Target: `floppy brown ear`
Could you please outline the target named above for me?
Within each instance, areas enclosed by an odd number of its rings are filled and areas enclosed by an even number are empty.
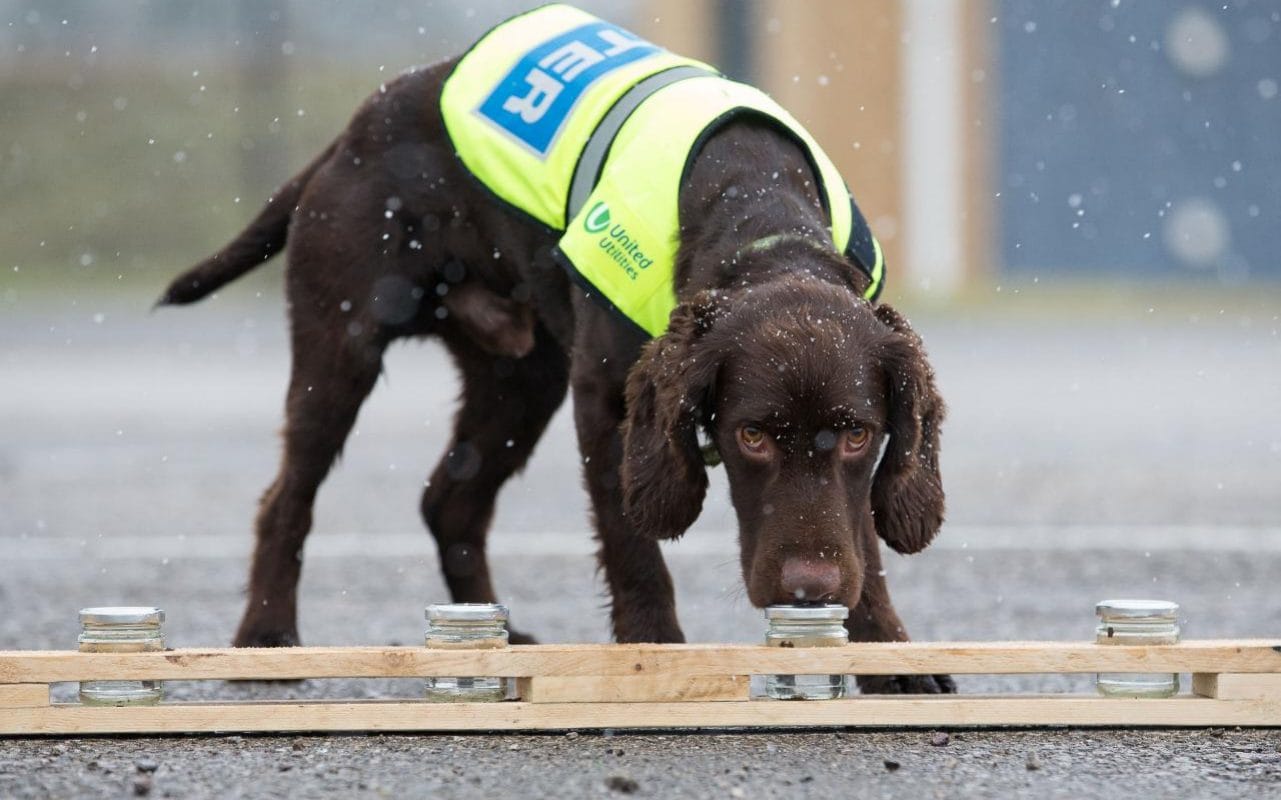
[[[697,443],[696,412],[706,400],[721,358],[703,340],[716,313],[713,296],[705,291],[672,312],[667,334],[648,343],[629,374],[626,392],[627,414],[623,426],[623,458],[621,468],[624,513],[633,531],[655,539],[676,539],[695,521],[701,510],[708,483],[705,466]]]
[[[944,517],[944,499],[939,468],[939,442],[940,426],[945,415],[945,406],[934,385],[933,371],[928,363],[919,337],[900,314],[890,306],[882,305],[874,310],[877,317],[894,331],[881,355],[888,391],[888,442],[872,486],[871,503],[877,532],[890,547],[901,553],[913,553],[924,549],[936,535]]]

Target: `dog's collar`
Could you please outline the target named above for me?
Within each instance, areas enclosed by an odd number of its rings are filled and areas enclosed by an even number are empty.
[[[783,232],[759,238],[737,251],[735,255],[735,261],[741,261],[744,257],[764,252],[786,244],[802,244],[812,249],[827,253],[833,253],[833,247],[828,243],[824,243],[816,240],[810,236],[794,232]]]

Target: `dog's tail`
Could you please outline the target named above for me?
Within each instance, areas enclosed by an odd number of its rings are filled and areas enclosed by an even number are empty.
[[[337,145],[336,141],[298,174],[276,190],[254,220],[231,242],[216,253],[183,273],[173,280],[155,305],[185,305],[199,300],[268,260],[282,249],[286,242],[289,224],[305,186],[320,167],[332,154]]]

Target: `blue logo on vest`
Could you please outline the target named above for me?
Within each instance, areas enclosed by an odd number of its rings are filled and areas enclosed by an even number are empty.
[[[541,157],[545,157],[580,96],[597,79],[618,68],[660,51],[658,47],[616,26],[600,22],[581,26],[546,42],[528,52],[499,83],[477,110],[481,115],[530,148]]]

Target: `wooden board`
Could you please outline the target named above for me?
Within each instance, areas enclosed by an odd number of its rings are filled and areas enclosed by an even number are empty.
[[[287,679],[347,677],[409,677],[433,675],[486,675],[511,677],[656,675],[675,676],[793,673],[870,674],[976,674],[1120,672],[1281,673],[1281,640],[1194,640],[1170,646],[1125,646],[1054,642],[971,643],[854,643],[843,647],[791,649],[749,645],[526,645],[497,650],[432,650],[422,647],[321,647],[252,649],[190,649],[150,653],[100,654],[57,651],[0,651],[0,683],[40,683],[94,679]]]
[[[710,702],[745,701],[749,699],[750,681],[746,675],[713,676],[709,675],[681,676],[643,675],[641,676],[542,676],[518,679],[517,693],[522,701],[533,703],[674,702]]]
[[[1281,674],[1237,674],[1233,673],[1215,674],[1198,673],[1193,675],[1193,693],[1206,697],[1233,700],[1265,699],[1281,700]]]
[[[433,704],[422,702],[296,702],[225,704],[171,704],[155,706],[109,708],[66,705],[6,710],[0,717],[0,735],[290,731],[430,731],[612,729],[740,727],[883,726],[1237,726],[1281,726],[1281,703],[1274,701],[1231,701],[1192,697],[1151,700],[1061,695],[1012,697],[960,696],[872,697],[827,701],[761,701],[698,703],[540,703]]]
[[[836,648],[789,649],[739,645],[537,645],[473,651],[430,650],[422,647],[360,647],[178,650],[152,653],[102,654],[38,651],[0,652],[0,735],[265,731],[405,731],[854,726],[960,726],[1011,725],[1136,726],[1281,725],[1281,644],[1274,640],[1189,641],[1173,646],[1124,646],[1052,642],[994,643],[858,643]],[[514,677],[525,696],[521,703],[437,704],[420,701],[322,701],[178,703],[118,708],[49,703],[49,683],[84,680],[161,680],[422,677],[430,675],[488,675]],[[750,674],[914,674],[965,673],[1193,672],[1194,696],[1144,700],[1087,696],[872,696],[833,701],[795,702],[748,700]]]
[[[33,683],[31,684],[0,684],[0,709],[25,707],[46,706],[50,705],[50,696],[48,684]]]

